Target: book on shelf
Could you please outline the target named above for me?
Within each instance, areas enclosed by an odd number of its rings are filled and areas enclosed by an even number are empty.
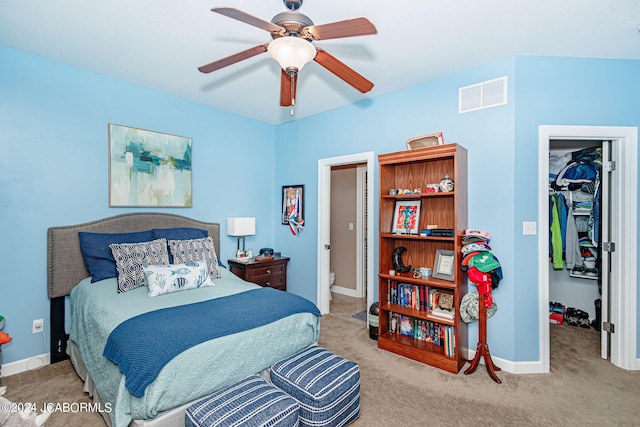
[[[414,333],[413,331],[414,329],[414,320],[412,317],[408,316],[401,315],[399,321],[399,333],[402,335],[406,336],[413,337]]]
[[[455,330],[453,326],[445,326],[444,331],[443,337],[444,345],[444,350],[445,356],[450,357],[455,357],[456,352],[455,337]]]
[[[430,289],[429,296],[430,316],[437,317],[442,319],[453,320],[455,317],[454,295],[450,292],[445,292],[438,289]]]
[[[391,304],[412,308],[421,311],[427,311],[426,295],[427,291],[425,286],[406,283],[399,283],[394,280],[388,280],[387,290],[388,302]]]
[[[455,316],[455,308],[450,309],[452,310],[447,310],[439,307],[435,307],[435,308],[431,310],[430,314],[432,317],[436,317],[448,320],[453,320]]]
[[[441,324],[437,322],[426,320],[413,318],[413,317],[390,312],[389,315],[389,332],[391,333],[414,338],[414,339],[445,347],[444,350],[445,355],[450,356],[453,350],[446,348],[452,341],[453,334],[455,330],[454,326]]]
[[[397,333],[398,331],[399,316],[397,313],[389,312],[389,332],[393,333]]]

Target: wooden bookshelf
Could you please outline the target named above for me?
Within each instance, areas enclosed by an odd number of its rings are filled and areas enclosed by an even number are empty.
[[[459,372],[466,362],[463,356],[468,348],[466,324],[459,317],[459,308],[462,298],[467,291],[467,277],[460,269],[462,240],[467,224],[467,150],[456,143],[378,155],[380,184],[379,213],[379,328],[378,347],[453,373]],[[389,289],[391,281],[417,286],[453,293],[456,313],[452,320],[434,317],[429,310],[417,309],[390,301]],[[402,263],[413,268],[428,267],[433,269],[437,250],[454,251],[454,268],[453,281],[432,278],[414,278],[412,272],[390,275],[389,271],[393,269],[392,254],[397,247],[406,247]],[[448,354],[443,343],[437,344],[431,341],[404,335],[390,330],[390,316],[405,316],[417,322],[431,322],[449,330],[454,344],[453,354]],[[396,234],[392,233],[396,202],[403,200],[420,200],[420,211],[417,234]],[[426,185],[438,183],[446,174],[454,180],[454,191],[430,193],[390,195],[390,189],[424,189]],[[454,229],[453,237],[420,236],[420,230],[426,229],[428,225],[435,225],[441,229]]]

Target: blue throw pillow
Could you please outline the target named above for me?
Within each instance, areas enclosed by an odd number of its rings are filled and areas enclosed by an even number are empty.
[[[116,267],[116,263],[109,244],[116,243],[139,243],[154,240],[152,230],[128,233],[100,233],[78,232],[81,251],[83,255],[85,265],[89,273],[92,277],[91,282],[96,282],[107,278],[118,277],[118,273]]]
[[[204,238],[208,237],[208,231],[201,229],[184,227],[182,228],[174,228],[154,229],[150,231],[152,231],[154,240],[157,239],[164,238],[168,240],[180,240],[197,239]]]

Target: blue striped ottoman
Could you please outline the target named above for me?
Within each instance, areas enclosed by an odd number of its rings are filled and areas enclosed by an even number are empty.
[[[220,390],[188,407],[185,413],[185,426],[189,427],[274,426],[283,427],[298,426],[299,404],[290,396],[266,381],[258,375],[252,375],[236,384]]]
[[[360,373],[358,365],[354,362],[342,358],[318,346],[312,346],[298,354],[278,362],[272,366],[270,374],[272,383],[300,402],[300,426],[344,426],[357,419],[360,414]]]

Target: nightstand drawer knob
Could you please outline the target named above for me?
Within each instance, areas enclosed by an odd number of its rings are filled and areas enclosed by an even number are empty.
[[[269,269],[267,269],[266,272],[267,274],[271,274],[271,270]]]
[[[271,283],[267,281],[266,283],[265,281],[265,285],[269,287],[271,286]]]

